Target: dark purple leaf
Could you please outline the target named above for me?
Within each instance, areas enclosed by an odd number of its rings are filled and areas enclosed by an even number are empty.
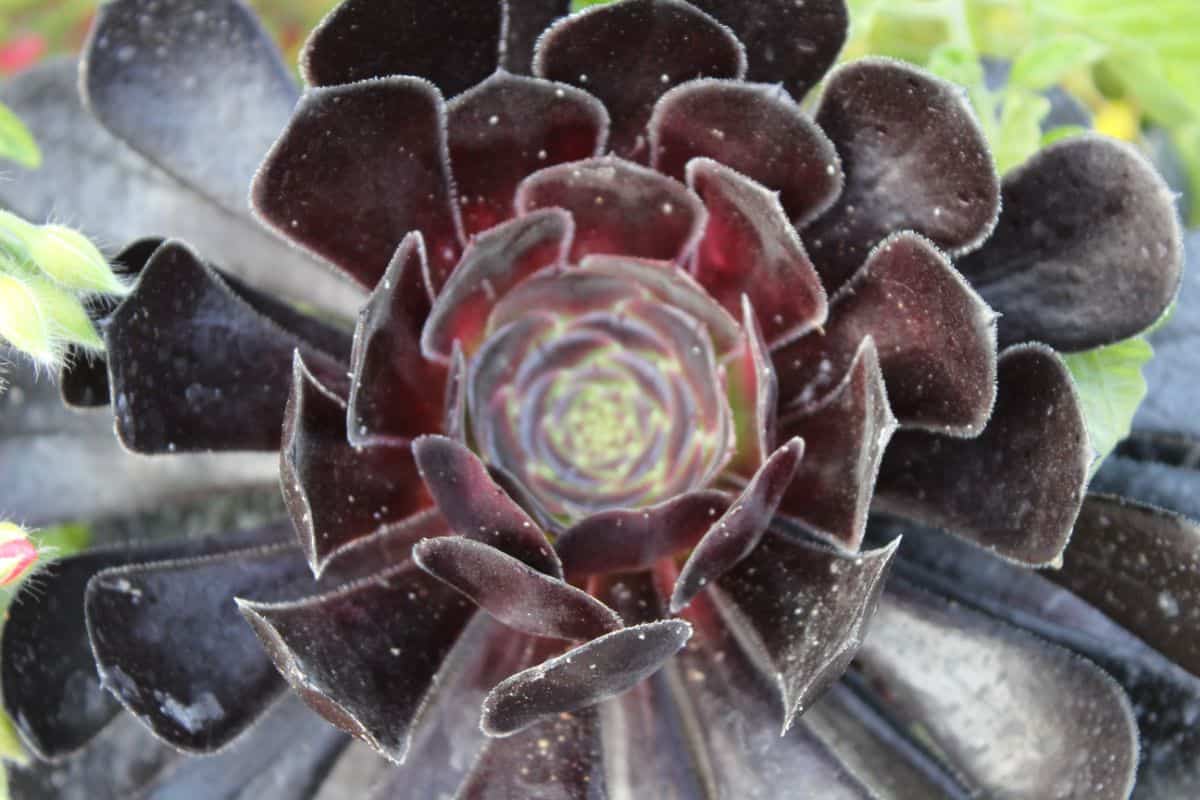
[[[380,443],[354,446],[345,438],[346,403],[312,376],[297,354],[294,366],[292,392],[285,411],[280,466],[282,493],[302,547],[315,574],[320,574],[335,552],[430,505],[430,499],[418,471],[409,444]]]
[[[453,348],[447,375],[444,412],[443,432],[447,437],[466,444],[468,436],[467,406],[469,373],[466,359],[463,353],[460,343],[456,341]]]
[[[413,550],[414,561],[425,571],[464,594],[497,620],[511,628],[536,636],[587,641],[622,628],[621,619],[610,609],[582,590],[536,570],[487,544],[462,537],[445,537],[421,541]]]
[[[863,266],[832,300],[829,323],[820,331],[805,337],[773,354],[784,405],[802,407],[827,393],[845,374],[863,338],[871,336],[876,345],[892,411],[902,426],[948,435],[970,437],[981,433],[991,412],[995,396],[996,364],[996,316],[934,246],[918,235],[905,232],[888,238],[872,252]]]
[[[590,254],[613,254],[681,263],[695,247],[703,230],[706,213],[698,197],[678,182],[632,162],[612,156],[552,166],[531,175],[522,182],[517,192],[516,203],[519,212],[523,215],[539,208],[560,207],[572,214],[576,227],[570,260],[577,261]]]
[[[626,628],[593,640],[506,679],[496,686],[484,701],[481,725],[486,734],[497,737],[511,736],[550,716],[579,711],[622,693],[655,672],[683,646],[691,636],[692,628],[687,622],[668,620]]]
[[[533,64],[535,75],[576,85],[598,96],[612,115],[611,147],[619,156],[644,158],[648,151],[645,128],[657,99],[674,86],[699,77],[742,78],[746,69],[745,50],[729,30],[683,0],[627,0],[609,5],[589,9],[559,21],[539,40]]]
[[[608,796],[605,784],[605,761],[602,751],[600,719],[592,708],[556,715],[514,736],[490,740],[456,796],[460,800],[508,800],[512,798],[537,798],[547,800],[605,800]]]
[[[357,446],[383,442],[404,444],[419,435],[438,430],[443,420],[443,398],[433,388],[445,382],[445,368],[426,361],[420,351],[420,333],[431,307],[431,292],[424,243],[419,231],[404,237],[381,280],[359,314],[351,360],[352,378],[348,401],[346,425],[349,441]]]
[[[465,355],[473,356],[482,344],[486,334],[485,328],[489,315],[497,300],[522,281],[547,267],[562,265],[570,248],[574,226],[570,215],[560,209],[549,208],[503,223],[473,238],[455,270],[437,297],[421,335],[421,350],[426,357],[448,363],[455,341],[460,343]]]
[[[849,23],[845,0],[753,0],[694,0],[694,4],[731,28],[746,48],[749,57],[748,80],[781,84],[797,98],[802,98],[823,76],[836,59],[846,39]]]
[[[845,187],[836,204],[804,232],[804,241],[829,292],[840,288],[862,264],[871,250],[890,233],[911,228],[956,257],[977,248],[994,227],[1000,203],[999,182],[983,135],[961,89],[916,68],[888,59],[867,58],[839,67],[831,75],[815,119],[837,147],[846,177]]]
[[[118,435],[129,449],[148,454],[183,451],[278,449],[293,352],[298,349],[321,375],[344,372],[340,357],[308,336],[316,322],[304,323],[296,312],[229,282],[201,262],[185,245],[170,241],[154,253],[137,286],[113,314],[105,333]]]
[[[759,667],[772,677],[780,693],[785,713],[782,726],[785,732],[846,669],[861,645],[900,540],[896,539],[887,547],[855,555],[842,554],[823,545],[807,543],[777,532],[767,533],[753,552],[720,578],[714,588],[714,601],[728,625],[750,654],[759,654]]]
[[[608,134],[608,113],[599,101],[576,88],[539,79],[516,76],[502,70],[450,102],[447,107],[449,153],[467,236],[479,233],[515,215],[514,196],[521,179],[546,166],[601,156]]]
[[[804,442],[798,438],[793,438],[768,457],[738,497],[732,501],[727,511],[711,525],[680,571],[670,602],[670,611],[676,615],[697,593],[751,555],[764,535],[780,501],[791,482],[804,453]]]
[[[1085,498],[1068,547],[1063,556],[1063,568],[1042,574],[1080,596],[1194,675],[1200,675],[1200,638],[1194,629],[1200,600],[1197,596],[1197,573],[1200,569],[1200,531],[1194,522],[1170,512],[1115,497],[1091,494]]]
[[[725,165],[780,195],[778,199],[791,223],[802,228],[831,206],[842,189],[843,177],[836,149],[823,132],[779,85],[750,84],[738,81],[701,80],[681,85],[665,94],[657,104],[649,124],[651,164],[661,172],[682,181],[688,161],[703,156]]]
[[[868,337],[859,346],[850,370],[841,383],[811,410],[785,416],[779,422],[780,436],[801,437],[805,443],[805,455],[787,492],[780,503],[779,512],[795,519],[810,531],[849,551],[856,551],[861,542],[880,464],[896,426],[889,404],[874,342]]]
[[[661,559],[673,557],[689,550],[697,544],[712,524],[729,506],[729,496],[717,491],[699,491],[682,494],[656,505],[637,509],[605,511],[590,515],[564,532],[556,541],[556,548],[569,578],[601,573],[632,572],[650,568]]]
[[[426,79],[448,96],[456,95],[487,77],[497,66],[501,50],[504,4],[495,0],[461,0],[450,5],[431,4],[414,0],[344,0],[313,30],[301,56],[302,73],[312,86],[330,86],[398,75],[411,75]]]
[[[88,640],[84,614],[84,598],[88,581],[102,570],[143,562],[191,557],[287,540],[285,524],[223,536],[99,548],[55,562],[40,575],[35,586],[27,585],[8,609],[0,667],[5,709],[22,733],[23,741],[41,758],[60,758],[82,747],[105,727],[121,708],[115,699],[102,689]]]
[[[190,187],[237,214],[248,214],[247,189],[261,160],[288,119],[299,93],[294,81],[272,41],[248,7],[238,0],[185,0],[162,4],[151,0],[117,0],[99,7],[81,62],[80,87],[89,111],[121,140]],[[157,109],[151,121],[146,115],[147,108]],[[236,145],[231,146],[230,134],[236,133]]]
[[[478,457],[460,443],[442,436],[424,436],[414,442],[413,450],[419,471],[435,502],[450,525],[460,535],[491,545],[537,570],[554,578],[562,578],[562,565],[540,527],[495,483]]]
[[[870,681],[909,726],[919,726],[967,784],[973,794],[1024,797],[1128,798],[1137,761],[1137,731],[1127,699],[1112,679],[1086,661],[998,621],[892,581],[883,599],[859,656]]]
[[[978,252],[959,262],[959,267],[991,305],[1001,312],[1000,338],[1003,345],[1033,340],[1042,341],[1059,350],[1078,351],[1105,345],[1133,336],[1157,320],[1175,297],[1180,284],[1183,264],[1182,238],[1172,191],[1145,158],[1131,146],[1097,136],[1085,136],[1053,144],[1005,176],[1002,187],[1002,211],[995,233]]]
[[[364,741],[398,764],[404,761],[413,732],[412,727],[436,684],[447,655],[471,618],[473,605],[410,563],[335,592],[291,603],[257,603],[239,599],[238,604],[267,649],[278,670],[311,707],[336,726]]]
[[[706,228],[691,269],[700,283],[732,313],[740,313],[742,295],[748,296],[755,309],[768,347],[777,347],[822,325],[827,317],[827,300],[824,288],[777,196],[757,183],[710,159],[695,159],[687,165],[688,184],[700,195],[709,213]]]
[[[449,171],[445,129],[445,107],[439,91],[426,81],[411,77],[392,77],[308,91],[300,100],[288,126],[269,153],[252,185],[252,202],[263,219],[281,235],[326,258],[366,288],[376,286],[404,235],[420,230],[429,249],[434,290],[439,289],[456,262],[460,251],[460,224]]]
[[[878,508],[947,530],[1001,556],[1026,565],[1054,564],[1066,544],[1082,500],[1091,453],[1083,417],[1070,375],[1060,357],[1040,344],[1011,347],[999,357],[997,401],[987,427],[979,437],[965,441],[914,430],[896,434],[881,467],[876,498]]]
[[[772,446],[777,440],[778,384],[754,310],[748,297],[742,294],[742,327],[745,335],[739,348],[725,363],[726,389],[735,426],[735,453],[725,469],[749,480],[769,456]]]

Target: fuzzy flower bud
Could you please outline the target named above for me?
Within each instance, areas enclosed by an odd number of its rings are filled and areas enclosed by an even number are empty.
[[[113,294],[124,295],[128,290],[112,271],[107,260],[95,245],[83,234],[65,226],[52,224],[37,226],[8,212],[0,212],[0,235],[14,251],[14,255],[25,258],[63,287],[76,292]]]
[[[27,574],[35,565],[38,559],[37,548],[26,531],[14,523],[8,522],[0,522],[0,586],[11,586]]]

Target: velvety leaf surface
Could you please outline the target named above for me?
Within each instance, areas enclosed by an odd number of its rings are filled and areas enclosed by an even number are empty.
[[[421,334],[421,349],[426,357],[449,361],[455,341],[460,342],[465,355],[472,357],[483,343],[487,319],[497,300],[522,281],[544,268],[562,264],[570,248],[574,228],[572,218],[561,209],[551,208],[533,212],[490,229],[471,240],[459,264],[437,297]]]
[[[991,412],[995,394],[996,366],[996,316],[931,243],[914,233],[902,233],[888,238],[869,255],[865,264],[832,300],[829,323],[822,329],[774,353],[784,407],[806,405],[823,396],[843,376],[864,337],[871,336],[876,346],[890,405],[900,425],[948,435],[973,436],[981,432]]]
[[[117,700],[102,689],[88,639],[84,614],[85,589],[92,577],[103,570],[141,562],[192,557],[213,552],[281,541],[287,534],[285,527],[279,525],[220,537],[98,548],[57,562],[38,577],[36,589],[28,585],[9,608],[0,660],[0,678],[6,710],[22,731],[24,741],[36,753],[46,758],[61,757],[81,748],[112,720],[120,709]]]
[[[285,502],[304,551],[314,572],[318,575],[335,552],[430,505],[430,499],[419,476],[411,448],[407,444],[382,443],[354,446],[346,439],[346,402],[311,376],[298,354],[294,363],[292,391],[285,412],[280,463],[280,479]]]
[[[1193,630],[1200,602],[1196,596],[1197,573],[1200,569],[1200,530],[1193,521],[1159,509],[1109,496],[1090,494],[1084,500],[1071,542],[1063,557],[1063,569],[1044,574],[1092,604],[1191,673],[1200,676],[1200,641]]]
[[[999,358],[998,393],[992,416],[981,436],[970,440],[956,440],[923,432],[903,431],[895,436],[881,467],[876,497],[878,508],[947,530],[1001,556],[1030,566],[1054,563],[1066,545],[1082,499],[1090,455],[1084,424],[1068,371],[1054,352],[1038,344],[1008,348]]]
[[[764,535],[784,493],[791,482],[804,453],[804,441],[793,437],[769,456],[724,514],[712,524],[681,569],[670,601],[670,610],[674,614],[687,605],[706,585],[720,577],[751,555]]]
[[[59,385],[64,403],[72,408],[81,409],[107,406],[110,402],[107,361],[102,353],[89,353],[72,344],[65,355],[59,374]],[[112,258],[113,271],[127,278],[139,275],[154,253],[164,242],[163,238],[153,237],[138,240],[129,244]],[[109,302],[95,302],[88,310],[91,317],[102,325],[114,308]]]
[[[682,262],[694,248],[703,230],[706,213],[698,197],[677,182],[632,162],[611,156],[549,167],[526,178],[517,190],[516,205],[521,215],[540,208],[559,207],[571,213],[577,226],[569,260],[578,261],[588,254],[610,254]]]
[[[880,464],[896,426],[889,404],[874,342],[868,337],[858,349],[850,370],[840,385],[812,410],[783,417],[779,423],[780,436],[800,437],[805,442],[805,456],[779,506],[780,513],[798,521],[807,529],[850,551],[856,551],[861,542]]]
[[[310,90],[301,98],[287,128],[271,150],[252,184],[252,202],[263,220],[283,236],[329,260],[364,287],[375,286],[404,236],[415,229],[423,234],[429,250],[434,289],[439,289],[457,260],[460,249],[460,225],[449,172],[445,135],[445,109],[441,94],[432,84],[418,78],[399,76]],[[389,3],[350,3],[385,10]]]
[[[907,800],[911,798],[938,797],[948,800],[967,800],[969,795],[950,774],[903,731],[895,727],[865,700],[848,687],[846,681],[833,684],[817,703],[806,711],[800,722],[821,741],[882,800]]]
[[[461,537],[425,540],[414,547],[413,559],[420,568],[462,593],[503,624],[535,636],[577,640],[589,640],[623,628],[622,620],[613,611],[587,593],[558,579],[550,577],[489,545]]]
[[[769,532],[753,552],[723,576],[715,586],[715,602],[730,629],[760,669],[773,678],[785,709],[782,727],[785,732],[847,668],[862,642],[899,542],[852,557],[820,545],[803,542],[778,532]]]
[[[450,525],[460,535],[491,545],[537,570],[554,578],[562,578],[562,565],[542,530],[492,479],[482,461],[462,444],[442,436],[426,436],[414,441],[413,449],[418,469],[435,502]]]
[[[153,163],[236,214],[248,214],[247,189],[262,158],[286,124],[299,92],[278,51],[249,8],[236,0],[184,0],[165,4],[146,0],[118,0],[99,7],[81,64],[80,87],[89,109],[103,125]],[[229,138],[236,131],[236,146]]]
[[[697,749],[702,753],[706,777],[713,783],[708,796],[752,800],[776,800],[794,795],[800,786],[804,796],[833,800],[865,800],[873,795],[826,746],[800,724],[779,735],[784,715],[777,684],[754,663],[714,610],[710,593],[701,593],[685,613],[696,626],[696,636],[666,668],[675,671],[678,696],[686,700]]]
[[[337,757],[350,741],[345,735],[314,714],[294,695],[289,693],[275,703],[264,718],[232,747],[218,754],[204,758],[184,758],[165,770],[136,796],[149,800],[260,800],[270,798],[310,797],[323,782]]]
[[[64,405],[53,382],[45,379],[25,356],[0,347],[0,356],[9,366],[5,377],[8,388],[0,397],[0,485],[4,485],[4,514],[29,526],[84,521],[108,515],[160,508],[182,498],[197,498],[253,486],[274,487],[278,482],[277,457],[272,454],[225,453],[219,454],[178,454],[162,459],[150,459],[127,452],[113,434],[113,416],[108,408],[70,409]]]
[[[1154,323],[1177,295],[1183,264],[1182,239],[1171,190],[1146,159],[1130,146],[1092,135],[1054,143],[1005,176],[1002,188],[1002,212],[995,232],[982,249],[958,265],[989,303],[1001,313],[1000,338],[1003,345],[1037,339],[1063,351],[1084,350],[1128,338]]]
[[[529,174],[550,165],[601,156],[607,139],[608,115],[600,101],[573,86],[500,72],[450,101],[447,107],[449,152],[466,235],[476,234],[515,215],[513,200],[519,182]]]
[[[746,53],[731,31],[682,0],[627,0],[585,11],[559,21],[539,40],[533,66],[535,75],[572,84],[591,92],[602,101],[612,117],[611,149],[620,156],[644,158],[648,147],[644,131],[657,99],[675,85],[697,78],[743,78],[746,68]]]
[[[239,600],[237,604],[262,641],[280,673],[315,711],[338,727],[371,745],[394,762],[403,762],[411,740],[412,727],[437,679],[444,660],[473,614],[472,604],[410,563],[335,592],[292,603],[269,604]]]
[[[421,434],[438,430],[443,416],[443,398],[433,388],[445,382],[444,369],[425,360],[420,351],[420,334],[432,304],[427,260],[423,239],[418,231],[403,238],[384,274],[359,314],[351,359],[352,377],[348,401],[346,424],[349,441],[357,446],[385,442],[401,445]]]
[[[293,351],[299,349],[320,374],[342,373],[341,357],[307,335],[312,331],[299,327],[299,315],[222,278],[183,244],[171,241],[154,253],[136,288],[113,314],[105,333],[118,435],[129,449],[146,454],[183,451],[272,450],[278,447]]]
[[[732,313],[741,312],[741,296],[748,296],[756,312],[767,346],[777,347],[823,324],[827,316],[827,297],[817,274],[777,197],[759,184],[708,158],[690,161],[687,168],[688,184],[701,198],[709,213],[707,223],[692,269],[697,281]]]
[[[513,73],[530,74],[537,39],[553,22],[571,11],[571,0],[506,0],[505,5],[507,11],[504,48],[501,59],[502,67]]]
[[[834,207],[804,232],[804,240],[828,291],[835,291],[858,269],[872,249],[889,234],[910,228],[952,255],[960,255],[979,246],[994,226],[999,206],[999,183],[983,134],[960,89],[923,71],[888,59],[870,58],[849,63],[832,72],[815,120],[836,145],[845,173],[845,187]]]
[[[605,765],[602,750],[600,722],[594,709],[583,710],[556,715],[514,736],[489,741],[456,796],[462,800],[503,800],[516,797],[544,800],[603,800],[609,796],[605,786]]]
[[[767,83],[780,83],[799,100],[822,78],[835,60],[845,41],[849,24],[845,0],[808,0],[799,4],[791,0],[759,0],[749,3],[738,0],[695,0],[694,4],[731,28],[739,40],[745,45],[749,58],[747,79]]]
[[[729,508],[729,498],[723,492],[700,491],[682,494],[656,505],[633,510],[614,510],[593,514],[569,528],[557,538],[555,545],[568,578],[600,573],[631,572],[648,568],[661,559],[681,554],[697,544],[715,520]]]
[[[911,724],[920,724],[976,793],[1002,796],[1125,798],[1129,793],[1137,758],[1136,729],[1127,700],[1112,679],[1086,661],[996,621],[893,581],[879,606],[873,626],[859,656],[871,682]]]
[[[247,594],[267,599],[312,582],[307,562],[297,547],[283,545],[192,560],[162,562],[106,569],[90,581],[84,603],[88,632],[101,682],[126,707],[167,742],[183,750],[203,753],[222,748],[255,722],[280,695],[285,686],[251,630],[240,618],[233,597]]]
[[[169,176],[114,137],[80,103],[76,62],[59,58],[34,67],[0,85],[0,100],[20,116],[34,134],[45,158],[37,172],[10,165],[11,180],[0,183],[0,204],[29,220],[66,219],[93,239],[117,247],[145,236],[170,237],[188,242],[206,256],[266,291],[350,316],[362,302],[361,292],[323,265],[280,242],[248,215],[233,215]]]
[[[490,692],[483,705],[482,728],[489,736],[506,737],[526,729],[542,720],[567,712],[577,712],[623,692],[655,672],[686,643],[692,632],[690,625],[677,619],[629,627],[593,640],[502,681]]]
[[[662,96],[655,107],[649,126],[651,164],[656,169],[683,182],[687,164],[692,158],[707,157],[780,194],[778,200],[794,225],[804,226],[832,204],[842,189],[843,178],[837,151],[824,133],[778,85],[752,84],[739,81],[700,80],[680,85]]]
[[[456,95],[487,77],[497,66],[501,49],[504,4],[491,0],[465,0],[449,5],[423,3],[418,0],[344,0],[312,31],[301,58],[302,73],[312,86],[328,86],[396,75],[414,75],[428,80],[448,96]]]

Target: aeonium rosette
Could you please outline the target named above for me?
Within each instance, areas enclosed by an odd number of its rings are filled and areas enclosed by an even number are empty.
[[[474,796],[499,786],[560,786],[584,797],[610,786],[650,786],[684,750],[705,765],[669,779],[686,794],[696,781],[731,796],[776,797],[799,780],[867,789],[870,766],[849,767],[801,717],[858,655],[899,542],[862,549],[872,507],[946,529],[1013,562],[1037,567],[1058,561],[1083,503],[1090,452],[1077,397],[1056,348],[1076,350],[1115,341],[1149,326],[1170,302],[1179,281],[1179,235],[1166,186],[1132,149],[1091,135],[1055,144],[1001,182],[971,111],[957,88],[920,70],[881,58],[853,61],[831,71],[811,117],[797,101],[823,77],[846,37],[842,3],[629,0],[565,17],[560,3],[477,1],[442,8],[399,0],[346,0],[310,37],[302,66],[308,86],[252,180],[252,205],[262,221],[371,291],[350,336],[217,270],[180,241],[143,243],[127,255],[139,285],[104,323],[118,436],[135,452],[282,448],[282,489],[298,543],[275,528],[92,564],[85,602],[92,649],[107,689],[170,744],[207,751],[239,737],[290,686],[313,710],[397,763],[436,762],[440,775],[420,779]],[[953,705],[922,722],[968,784],[1004,788],[1033,779],[1032,797],[1058,779],[1025,767],[1072,752],[1071,781],[1124,797],[1136,759],[1128,701],[1099,669],[987,626],[951,604],[899,581],[885,614],[889,627],[951,651],[978,633],[996,669],[1033,671],[1088,700],[1084,709],[1037,721],[1060,737],[1049,754],[1024,752],[998,773],[970,756],[994,732]],[[238,3],[157,5],[123,0],[102,8],[83,77],[94,110],[113,129],[135,132],[131,85],[163,92],[174,78],[141,65],[146,36],[207,43],[217,21],[249,37],[257,30]],[[51,752],[62,723],[20,707],[38,677],[9,668],[4,691],[29,737]],[[862,650],[860,674],[921,694],[895,646]],[[1027,712],[1047,690],[1033,679],[1011,683]],[[276,66],[264,62],[251,87],[273,99]],[[161,636],[163,615],[195,622]]]

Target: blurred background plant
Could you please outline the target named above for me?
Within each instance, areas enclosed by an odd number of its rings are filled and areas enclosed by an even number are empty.
[[[1200,43],[1200,0],[848,0],[853,28],[842,58],[882,54],[921,65],[964,87],[979,114],[1001,173],[1022,162],[1040,147],[1088,127],[1141,146],[1181,195],[1181,210],[1191,226],[1200,225]],[[86,311],[126,291],[93,244],[74,230],[42,220],[26,221],[0,211],[0,337],[34,360],[42,372],[54,374],[66,355],[103,347]],[[1143,336],[1067,358],[1082,396],[1098,464],[1126,434],[1146,388],[1141,369],[1154,353]],[[97,0],[0,0],[0,80],[54,55],[77,51],[85,39]],[[39,562],[86,547],[92,535],[86,526],[72,525],[34,533],[0,521],[0,612],[7,607],[22,579],[35,581]],[[337,0],[247,0],[260,13],[293,65],[308,31]],[[5,179],[5,161],[32,168],[42,161],[36,142],[13,114],[0,105],[0,180]],[[0,758],[23,759],[19,742],[7,720],[0,718]],[[15,559],[11,564],[3,559],[7,541]],[[574,0],[577,8],[607,0]],[[0,799],[6,795],[0,770]]]

